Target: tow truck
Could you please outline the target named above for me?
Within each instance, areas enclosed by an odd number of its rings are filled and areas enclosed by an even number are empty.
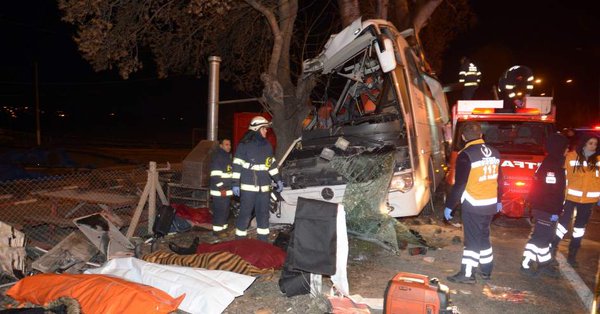
[[[525,199],[532,184],[532,178],[545,156],[545,143],[548,135],[556,131],[555,127],[556,109],[552,102],[552,97],[529,97],[524,97],[524,107],[516,109],[514,113],[503,113],[503,100],[479,100],[459,101],[452,109],[453,144],[449,162],[450,168],[446,180],[449,186],[454,185],[454,167],[458,154],[465,144],[461,137],[462,125],[469,121],[476,121],[481,125],[483,137],[486,143],[498,149],[501,155],[501,175],[499,182],[503,188],[502,202],[503,206],[502,214],[512,218],[530,217],[530,213],[526,211],[527,205]]]

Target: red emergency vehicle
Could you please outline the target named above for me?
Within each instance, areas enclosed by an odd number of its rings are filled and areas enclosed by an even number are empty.
[[[502,113],[503,100],[482,100],[460,101],[453,107],[453,141],[450,162],[450,170],[447,177],[448,185],[454,185],[454,166],[458,154],[465,144],[461,136],[462,125],[468,121],[477,121],[481,126],[484,140],[488,144],[498,149],[501,154],[501,176],[498,181],[503,187],[502,204],[503,202],[503,215],[516,218],[530,216],[526,205],[525,198],[528,193],[532,183],[532,177],[545,156],[545,143],[549,134],[555,132],[555,108],[552,104],[552,97],[526,97],[523,108],[519,108],[513,113]]]

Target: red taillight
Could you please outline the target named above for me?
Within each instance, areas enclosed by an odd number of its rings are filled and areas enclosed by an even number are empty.
[[[514,185],[521,187],[526,185],[526,183],[522,181],[518,181],[514,183],[516,184]]]
[[[598,125],[593,128],[596,130],[600,130],[600,125]]]
[[[491,114],[495,113],[495,109],[491,108],[475,108],[472,110],[472,114]]]

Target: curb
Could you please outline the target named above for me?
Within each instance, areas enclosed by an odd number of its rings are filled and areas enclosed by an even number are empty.
[[[570,284],[577,294],[587,310],[592,311],[594,295],[577,273],[567,262],[564,256],[559,252],[556,253],[556,259],[559,263],[560,270],[564,277],[568,280]]]

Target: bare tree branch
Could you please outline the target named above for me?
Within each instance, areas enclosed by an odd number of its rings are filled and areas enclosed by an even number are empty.
[[[422,28],[426,25],[428,20],[436,9],[444,0],[428,0],[425,4],[420,7],[414,16],[413,21],[415,32],[418,35]]]
[[[338,4],[340,8],[340,13],[342,20],[342,27],[345,27],[351,24],[355,19],[359,18],[361,14],[359,5],[358,0],[338,0]]]
[[[388,12],[389,4],[389,0],[377,0],[377,12],[376,14],[379,19],[387,20],[388,18]]]
[[[268,67],[267,74],[275,78],[277,74],[277,68],[281,54],[283,46],[283,36],[276,17],[272,10],[268,8],[254,0],[245,0],[248,4],[261,13],[262,13],[267,20],[272,32],[273,36],[273,46],[271,54],[271,60]]]

